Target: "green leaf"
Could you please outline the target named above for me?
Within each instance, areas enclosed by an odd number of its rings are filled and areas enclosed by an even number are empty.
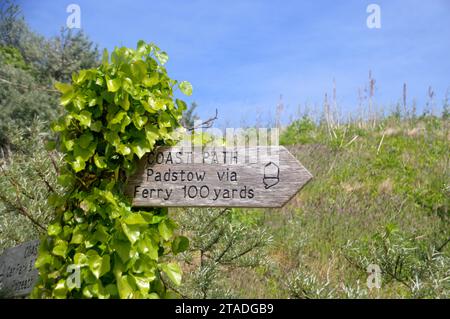
[[[121,123],[124,117],[128,116],[126,111],[118,111],[114,116],[109,122],[111,124],[117,124]]]
[[[134,244],[139,238],[140,234],[140,230],[138,226],[134,225],[127,225],[126,223],[122,223],[122,228],[125,234],[131,243]]]
[[[80,157],[76,157],[75,160],[70,162],[70,164],[76,173],[84,169],[86,165],[84,160]]]
[[[185,102],[179,99],[176,99],[176,104],[178,108],[178,110],[182,112],[183,111],[187,110],[187,106]]]
[[[172,237],[174,228],[167,220],[163,220],[158,226],[158,230],[161,236],[164,240],[168,240]]]
[[[122,97],[119,101],[119,105],[126,111],[129,109],[130,105],[129,97],[128,93],[125,92]]]
[[[116,147],[117,152],[125,156],[130,154],[131,153],[131,149],[127,146],[123,144],[121,144]]]
[[[153,72],[149,77],[144,78],[143,83],[146,87],[150,87],[158,83],[159,83],[159,76],[157,72]]]
[[[70,92],[72,92],[73,88],[74,87],[70,84],[66,83],[56,82],[54,85],[56,89],[62,93],[62,94],[66,94]]]
[[[47,232],[49,236],[57,236],[62,230],[62,228],[60,224],[59,223],[55,223],[48,226],[48,230]]]
[[[109,235],[106,227],[98,224],[96,232],[94,234],[94,238],[99,241],[103,243],[107,243],[109,240],[111,236]]]
[[[59,176],[58,175],[57,181],[58,179],[58,182],[61,186],[66,187],[72,186],[73,183],[75,179],[71,174],[63,174]]]
[[[133,143],[131,147],[133,151],[138,157],[140,160],[146,153],[150,152],[150,148],[148,144],[147,140],[140,140],[133,142]]]
[[[179,87],[182,93],[188,96],[190,96],[192,95],[193,89],[191,83],[190,83],[186,81],[181,81],[183,82],[179,83]]]
[[[89,268],[94,275],[97,279],[99,278],[108,272],[109,272],[110,268],[110,256],[106,255],[102,257],[98,255],[98,253],[94,250],[89,250],[86,254],[88,264]]]
[[[160,127],[160,128],[165,127],[172,127],[172,119],[168,112],[163,112],[158,119],[158,123]]]
[[[102,65],[104,66],[108,66],[109,62],[109,56],[108,51],[106,48],[103,50],[102,61]]]
[[[182,273],[181,269],[179,265],[175,263],[169,263],[167,264],[163,264],[162,263],[161,268],[164,272],[175,285],[181,285]]]
[[[128,224],[129,225],[144,225],[148,224],[148,223],[140,213],[134,212],[129,215],[124,219],[124,223]]]
[[[132,118],[133,122],[137,129],[141,130],[143,126],[147,123],[148,119],[146,116],[141,116],[136,112],[135,111]]]
[[[118,240],[113,240],[111,244],[111,249],[113,249],[119,256],[123,263],[125,263],[130,259],[131,251],[131,246],[130,242]]]
[[[89,265],[88,264],[88,260],[86,255],[79,252],[74,255],[74,262],[76,265],[81,267]]]
[[[94,162],[97,167],[101,169],[106,168],[107,166],[105,159],[105,157],[101,156],[100,156],[97,154],[95,154],[94,157]]]
[[[117,286],[120,298],[123,299],[127,299],[132,298],[133,292],[134,290],[130,283],[129,279],[127,278],[130,276],[126,275],[123,275],[125,276],[119,276],[117,279]]]
[[[80,224],[76,226],[75,226],[70,243],[75,244],[80,244],[85,241],[87,234],[87,230],[86,232],[87,225],[85,224]]]
[[[166,52],[162,51],[162,52],[155,51],[155,56],[160,63],[162,65],[166,64],[169,58]]]
[[[91,132],[88,131],[84,133],[77,139],[77,144],[83,148],[87,149],[89,145],[93,140],[94,138]]]
[[[65,130],[66,129],[65,122],[61,119],[57,121],[51,123],[50,128],[51,126],[52,131],[57,132],[61,132]]]
[[[67,105],[72,101],[74,97],[74,93],[71,91],[68,92],[62,95],[60,99],[60,103],[62,106],[66,106]]]
[[[93,123],[92,122],[90,127],[92,131],[96,132],[100,132],[102,128],[102,122],[98,120]]]
[[[52,263],[53,259],[53,258],[49,253],[42,251],[40,251],[37,258],[36,257],[35,266],[37,268],[41,268],[41,267]]]
[[[83,148],[77,144],[74,146],[73,153],[76,158],[80,158],[84,161],[88,161],[89,160],[92,155],[93,157],[96,147],[96,145],[94,144],[89,145],[89,147],[87,148]]]
[[[172,251],[175,255],[182,252],[186,251],[189,247],[189,241],[187,237],[183,236],[178,236],[173,240],[172,245]]]
[[[107,82],[107,87],[109,92],[115,92],[119,90],[121,86],[121,80],[117,78],[115,79],[107,79],[106,84]]]
[[[64,279],[60,279],[56,285],[53,290],[53,297],[57,299],[65,299],[67,294],[67,288],[65,284],[65,280]]]
[[[66,241],[60,239],[58,240],[57,240],[55,245],[52,251],[52,253],[58,256],[65,258],[67,253],[68,247],[68,245]]]
[[[81,125],[85,127],[89,127],[91,124],[91,118],[92,114],[88,111],[87,110],[83,110],[78,114],[74,114],[73,117],[78,120]]]
[[[131,72],[135,81],[141,82],[144,77],[145,77],[147,72],[147,68],[145,62],[141,60],[140,60],[133,62],[131,65]]]
[[[139,245],[138,243],[140,250],[141,248],[142,253],[146,254],[153,260],[157,261],[159,257],[159,256],[158,252],[159,248],[158,244],[150,238],[146,237],[144,239],[140,240]]]

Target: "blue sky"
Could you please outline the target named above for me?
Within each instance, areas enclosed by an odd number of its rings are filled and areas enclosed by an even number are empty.
[[[450,0],[368,1],[341,0],[331,1],[257,1],[253,0],[215,1],[211,0],[187,1],[123,1],[113,0],[31,1],[19,1],[26,19],[32,29],[46,36],[56,35],[67,20],[66,7],[73,2],[81,6],[81,26],[85,33],[101,48],[111,49],[122,45],[134,47],[139,39],[155,43],[169,54],[168,71],[172,78],[191,81],[195,93],[185,101],[197,101],[199,114],[203,119],[214,113],[216,107],[219,111],[218,125],[236,126],[253,124],[257,121],[263,125],[274,117],[276,107],[282,94],[285,121],[307,105],[313,113],[320,113],[325,92],[331,95],[335,78],[337,91],[337,101],[343,115],[355,114],[358,102],[358,88],[365,89],[370,69],[376,81],[375,103],[390,108],[401,99],[403,83],[407,83],[409,104],[415,98],[420,112],[426,102],[429,85],[435,92],[435,103],[440,107],[450,84]],[[366,24],[367,15],[366,8],[372,2],[381,7],[381,29],[369,29]]]

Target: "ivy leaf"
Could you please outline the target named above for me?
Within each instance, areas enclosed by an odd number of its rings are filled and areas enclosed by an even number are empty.
[[[147,72],[147,68],[145,62],[141,60],[140,60],[133,62],[130,67],[131,73],[132,74],[135,81],[140,82],[141,82],[144,77],[145,77]]]
[[[94,156],[95,148],[96,150],[95,144],[91,144],[88,148],[83,148],[77,144],[74,146],[73,153],[76,158],[80,158],[84,161],[88,161],[93,154]]]
[[[185,102],[179,99],[176,99],[176,104],[178,108],[178,110],[182,112],[183,111],[187,110],[187,106]]]
[[[88,266],[91,271],[97,279],[108,272],[109,272],[110,268],[110,256],[106,255],[102,257],[94,250],[89,250],[86,254]]]
[[[134,276],[135,281],[138,288],[143,295],[147,295],[150,288],[150,281],[147,277],[143,276]]]
[[[122,97],[119,101],[119,105],[126,111],[129,110],[130,104],[129,97],[128,93],[125,92]]]
[[[103,243],[107,243],[109,241],[110,235],[109,235],[106,227],[100,224],[96,227],[96,231],[94,234],[94,238]]]
[[[48,253],[44,251],[40,251],[37,258],[36,257],[35,266],[37,268],[41,268],[41,267],[52,263],[53,259],[53,257]]]
[[[55,245],[52,251],[52,253],[58,256],[65,258],[68,249],[68,245],[66,241],[60,239],[58,240],[57,240]]]
[[[70,174],[63,174],[59,176],[58,177],[57,179],[59,184],[64,187],[68,187],[72,186],[72,185],[75,180],[75,178]]]
[[[158,245],[150,238],[146,237],[144,238],[139,240],[138,244],[138,248],[139,248],[141,253],[146,254],[152,259],[156,261],[157,261],[159,256],[158,253]]]
[[[56,82],[54,85],[56,89],[62,93],[62,94],[66,94],[70,92],[72,92],[73,88],[74,87],[70,84],[66,83]]]
[[[186,81],[181,81],[183,82],[179,83],[179,87],[182,93],[188,96],[190,96],[192,95],[193,89],[191,83],[190,83]]]
[[[125,223],[129,225],[144,225],[148,224],[148,223],[140,213],[132,213],[124,219],[124,223]]]
[[[90,125],[90,129],[95,132],[100,132],[102,128],[102,122],[100,121],[96,121]]]
[[[140,116],[136,111],[133,115],[132,119],[134,124],[136,127],[136,128],[140,130],[147,122],[148,118],[145,116]]]
[[[105,157],[101,156],[100,156],[97,154],[95,154],[94,157],[94,162],[97,167],[101,169],[106,168],[107,166],[105,159]]]
[[[167,264],[163,264],[162,263],[161,268],[166,274],[173,283],[177,286],[181,284],[182,274],[182,273],[181,269],[179,265],[175,263],[169,263]]]
[[[84,133],[77,139],[77,144],[83,148],[85,148],[86,149],[93,140],[94,138],[91,132],[88,131]]]
[[[81,253],[76,253],[74,256],[74,261],[75,265],[79,266],[80,267],[87,266],[87,256],[85,254]]]
[[[144,86],[149,87],[150,87],[158,83],[159,81],[159,76],[157,72],[153,72],[149,77],[144,78],[143,82]]]
[[[70,166],[71,165],[75,172],[78,172],[84,169],[86,165],[85,166],[85,161],[80,157],[76,157],[75,160],[70,162]]]
[[[60,99],[60,103],[62,106],[66,106],[72,101],[74,97],[74,93],[71,91],[68,92],[62,95],[62,97]]]
[[[174,227],[166,220],[165,220],[158,224],[158,229],[159,233],[163,239],[167,241],[168,240],[172,237]]]
[[[118,255],[122,261],[124,263],[125,263],[130,259],[131,251],[131,246],[129,242],[125,241],[117,240],[113,240],[111,244],[111,249],[113,249]]]
[[[178,236],[173,240],[172,245],[172,251],[175,255],[182,252],[186,251],[189,247],[189,241],[187,237],[183,236]]]
[[[150,147],[148,146],[148,142],[145,140],[140,140],[133,143],[131,147],[133,151],[138,157],[140,160],[146,153],[150,152]]]
[[[70,243],[75,244],[80,244],[85,240],[87,233],[85,229],[87,228],[86,224],[80,224],[76,226],[75,226]]]
[[[107,79],[106,84],[107,82],[107,87],[109,92],[117,92],[120,88],[121,84],[121,80],[117,78],[115,79]]]
[[[131,243],[134,244],[139,238],[140,234],[140,230],[138,226],[134,225],[128,225],[124,223],[122,223],[122,228],[125,234]]]
[[[92,114],[88,111],[87,110],[83,110],[78,114],[73,114],[73,117],[79,121],[80,125],[84,126],[85,127],[89,127],[91,124],[91,118]]]
[[[130,154],[131,153],[131,149],[127,146],[123,144],[121,144],[116,147],[117,152],[125,156]]]
[[[106,67],[107,65],[108,67],[109,61],[109,57],[108,50],[106,48],[103,50],[102,61],[102,65]]]
[[[169,58],[166,52],[162,51],[162,52],[155,51],[155,56],[160,63],[162,65],[166,64]]]
[[[134,289],[133,288],[131,285],[128,277],[130,277],[127,275],[123,275],[125,276],[119,276],[117,279],[117,286],[120,298],[123,299],[128,299],[132,297]]]
[[[47,231],[48,235],[53,236],[57,236],[62,230],[62,228],[60,224],[56,223],[48,226],[48,230]]]
[[[65,284],[65,280],[64,279],[60,279],[56,285],[53,290],[53,297],[57,299],[65,299],[67,294],[67,288]]]

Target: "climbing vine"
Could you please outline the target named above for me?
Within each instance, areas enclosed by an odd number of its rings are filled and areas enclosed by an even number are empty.
[[[57,142],[50,143],[49,148],[57,147],[65,156],[65,166],[61,171],[58,181],[65,189],[64,195],[52,195],[49,200],[55,209],[56,219],[48,228],[47,235],[42,239],[35,265],[39,271],[39,279],[32,293],[33,298],[163,298],[173,296],[174,292],[166,288],[165,277],[176,285],[181,282],[181,271],[179,265],[168,261],[166,255],[178,253],[187,249],[189,243],[186,237],[174,236],[176,225],[168,216],[167,208],[141,210],[131,207],[131,199],[124,195],[127,178],[135,171],[138,159],[158,145],[171,145],[176,141],[175,132],[186,106],[183,101],[174,98],[174,90],[178,88],[186,95],[192,94],[192,86],[186,81],[180,82],[170,79],[164,66],[168,59],[167,54],[154,45],[139,41],[136,50],[124,47],[114,49],[110,56],[104,51],[101,65],[95,69],[82,70],[72,76],[72,84],[58,83],[54,86],[61,92],[61,104],[66,111],[52,126],[52,130],[58,133]]]

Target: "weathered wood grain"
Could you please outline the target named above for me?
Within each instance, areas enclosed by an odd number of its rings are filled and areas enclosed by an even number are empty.
[[[34,265],[37,255],[37,251],[39,244],[39,240],[27,242],[15,247],[7,249],[0,257],[0,295],[2,298],[17,297],[21,297],[29,295],[37,280],[38,276],[38,272]]]
[[[159,148],[143,157],[139,164],[137,172],[127,180],[126,193],[133,198],[133,206],[140,207],[162,206],[167,207],[281,207],[287,202],[313,177],[284,147],[278,146],[264,147],[245,148],[241,147],[227,148],[216,147],[195,150],[178,148]]]

